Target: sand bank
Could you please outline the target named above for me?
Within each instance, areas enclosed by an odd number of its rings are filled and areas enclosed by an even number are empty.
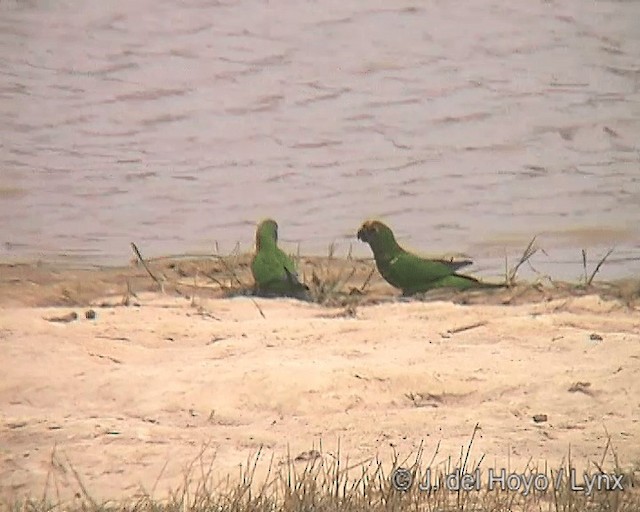
[[[195,297],[141,290],[146,274],[141,268],[77,272],[15,266],[3,267],[2,304],[0,311],[0,401],[3,410],[0,425],[0,495],[4,498],[53,492],[54,483],[63,496],[79,489],[71,465],[94,496],[103,499],[133,495],[143,488],[161,497],[181,483],[185,468],[204,447],[220,477],[233,472],[260,448],[278,464],[322,444],[324,457],[331,457],[338,449],[354,463],[377,455],[388,461],[394,452],[410,455],[422,444],[429,457],[440,441],[436,463],[458,455],[478,422],[479,428],[472,455],[485,455],[485,464],[523,468],[529,459],[536,463],[560,464],[570,450],[574,462],[600,461],[607,443],[607,430],[625,468],[640,467],[640,312],[636,303],[583,290],[580,294],[561,293],[536,300],[508,300],[514,290],[491,295],[402,301],[390,296],[333,307],[290,299],[226,298],[200,292]],[[135,283],[134,295],[123,298],[124,281]],[[374,277],[371,288],[394,294]],[[547,415],[547,421],[535,422],[534,415]],[[95,311],[95,318],[86,319],[88,309]],[[147,276],[147,289],[156,286]]]

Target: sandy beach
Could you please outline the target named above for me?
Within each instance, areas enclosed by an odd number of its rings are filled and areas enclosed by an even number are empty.
[[[614,456],[606,449],[608,436],[626,472],[640,469],[640,306],[633,283],[625,300],[594,287],[571,293],[536,289],[403,300],[375,274],[365,294],[352,301],[354,287],[332,306],[283,298],[224,297],[184,269],[203,268],[191,262],[165,263],[155,271],[166,277],[170,271],[185,284],[159,291],[143,269],[134,265],[120,269],[75,271],[23,265],[2,265],[0,316],[0,402],[3,406],[0,427],[0,496],[6,500],[44,494],[69,498],[78,492],[78,476],[95,499],[117,499],[147,491],[159,499],[181,484],[187,467],[201,452],[221,478],[235,474],[262,447],[261,470],[297,457],[301,465],[311,457],[347,457],[354,464],[376,456],[389,462],[395,453],[408,457],[422,445],[429,459],[440,442],[435,464],[457,457],[478,423],[472,457],[485,457],[484,465],[522,469],[527,465],[560,465],[569,453],[577,466],[595,461],[611,468]],[[360,261],[358,276],[372,264]]]

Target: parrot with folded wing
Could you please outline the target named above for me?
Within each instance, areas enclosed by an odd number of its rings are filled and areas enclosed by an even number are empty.
[[[358,239],[369,244],[373,252],[377,268],[384,279],[393,286],[402,290],[403,295],[411,295],[437,288],[452,288],[460,290],[479,288],[494,288],[504,286],[500,284],[484,283],[473,277],[459,274],[455,271],[473,263],[468,260],[458,262],[424,258],[406,251],[398,244],[392,231],[388,226],[378,221],[370,220],[363,223],[357,234]]]
[[[256,251],[251,263],[251,269],[255,284],[256,291],[262,295],[298,296],[308,290],[307,286],[298,280],[294,262],[277,246],[278,234],[278,226],[275,220],[267,219],[259,223],[256,232]]]

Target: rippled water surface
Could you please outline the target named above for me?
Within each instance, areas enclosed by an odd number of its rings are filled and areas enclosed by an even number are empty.
[[[333,239],[344,253],[352,241],[356,255],[370,254],[353,236],[363,219],[379,216],[393,226],[402,242],[427,253],[462,251],[477,260],[479,272],[501,273],[505,248],[514,260],[534,233],[547,254],[535,255],[539,265],[557,276],[573,278],[582,272],[580,249],[586,248],[591,262],[612,246],[617,247],[603,273],[607,278],[640,273],[640,1],[503,1],[497,0],[283,1],[8,1],[0,2],[0,260],[69,258],[92,263],[122,263],[132,257],[128,243],[135,240],[147,255],[196,251],[231,250],[237,242],[250,250],[255,222],[266,215],[278,219],[284,246],[300,242],[303,253],[323,253]]]

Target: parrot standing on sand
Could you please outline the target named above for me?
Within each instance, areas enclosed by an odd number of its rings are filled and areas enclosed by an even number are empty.
[[[259,294],[267,295],[298,296],[309,288],[304,284],[299,282],[294,263],[277,245],[278,233],[278,225],[273,219],[265,219],[258,225],[256,233],[256,251],[251,263],[251,268],[256,290]]]
[[[391,229],[383,223],[378,221],[365,221],[357,233],[357,238],[369,244],[373,252],[377,268],[384,279],[393,286],[402,290],[403,295],[410,295],[430,290],[436,288],[451,288],[462,290],[477,288],[496,288],[504,285],[484,283],[470,276],[457,274],[456,270],[473,263],[468,260],[457,262],[422,258],[406,251],[397,243]]]

